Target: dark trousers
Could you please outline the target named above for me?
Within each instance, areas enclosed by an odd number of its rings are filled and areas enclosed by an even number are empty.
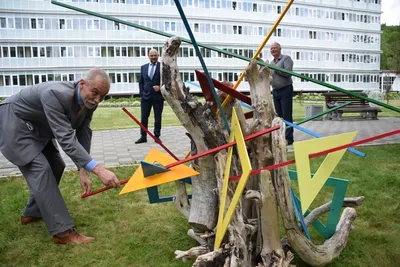
[[[55,235],[74,227],[72,221],[58,186],[65,168],[65,164],[59,152],[54,146],[52,141],[49,142],[38,156],[33,159],[30,163],[24,166],[18,166],[26,180],[31,193],[23,213],[24,216],[42,217],[50,235]]]
[[[150,115],[151,110],[153,107],[154,115],[154,136],[159,137],[161,133],[162,115],[162,113],[164,105],[164,101],[160,101],[148,100],[141,99],[141,122],[148,130],[148,119]],[[142,128],[141,130],[141,135],[142,137],[146,137],[146,133]]]
[[[278,89],[272,91],[274,104],[277,115],[285,120],[289,122],[293,122],[293,86],[289,85],[282,88]],[[293,142],[293,128],[291,127],[292,128],[286,129],[285,135],[287,140]]]

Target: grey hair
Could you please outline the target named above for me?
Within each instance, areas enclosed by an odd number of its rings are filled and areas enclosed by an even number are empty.
[[[109,76],[103,69],[99,68],[93,68],[89,70],[84,80],[88,83],[90,84],[98,77],[106,82],[109,87],[110,87],[110,80]]]
[[[274,44],[276,44],[281,50],[281,45],[277,42],[274,42],[271,46]]]
[[[158,55],[159,55],[158,51],[155,49],[153,48],[148,51],[148,55],[150,55],[151,52],[156,52],[157,54]]]

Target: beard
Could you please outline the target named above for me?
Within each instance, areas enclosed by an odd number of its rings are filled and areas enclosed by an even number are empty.
[[[94,101],[86,100],[84,103],[85,107],[88,109],[94,109],[97,105]]]

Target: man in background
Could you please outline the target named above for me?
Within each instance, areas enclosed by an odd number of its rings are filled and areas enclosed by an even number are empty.
[[[154,112],[154,133],[155,137],[159,138],[161,134],[162,114],[163,109],[164,105],[164,99],[160,91],[160,64],[158,61],[159,55],[156,49],[150,49],[148,55],[150,62],[141,66],[141,76],[139,82],[140,95],[141,103],[141,122],[144,127],[148,128],[148,120],[152,107]],[[138,144],[147,142],[147,133],[141,128],[141,137],[134,143]]]
[[[273,90],[272,92],[275,109],[278,116],[289,122],[293,122],[293,88],[291,75],[276,70],[272,70],[272,86]],[[275,42],[270,47],[271,56],[273,56],[273,60],[269,64],[288,70],[293,71],[293,62],[290,56],[281,54],[281,47],[279,43]],[[285,137],[287,141],[287,145],[292,145],[294,140],[293,133],[293,128],[286,129]]]
[[[0,103],[0,151],[11,162],[17,166],[26,180],[31,193],[21,218],[21,224],[26,225],[43,219],[49,233],[53,238],[53,242],[59,244],[76,243],[76,244],[93,242],[94,238],[85,236],[76,232],[67,208],[58,186],[65,168],[65,164],[60,154],[56,141],[65,152],[79,168],[80,183],[84,193],[90,193],[92,183],[86,172],[93,172],[106,187],[119,187],[119,182],[114,173],[106,169],[95,161],[90,155],[92,132],[90,126],[93,113],[110,89],[109,77],[104,70],[95,68],[90,70],[85,78],[75,82],[67,82],[55,81],[38,84],[23,89]]]

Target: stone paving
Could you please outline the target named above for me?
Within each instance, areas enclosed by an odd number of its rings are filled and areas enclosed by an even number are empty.
[[[140,137],[139,128],[133,129],[96,131],[93,132],[92,153],[93,158],[107,167],[135,164],[146,157],[151,148],[157,148],[164,152],[162,148],[149,137],[147,143],[136,145],[134,142]],[[359,131],[355,139],[358,140],[400,128],[400,118],[381,118],[378,120],[346,119],[342,121],[310,121],[301,125],[302,127],[325,136],[338,134],[353,131]],[[181,126],[177,127],[163,127],[161,138],[165,146],[179,158],[183,158],[190,148],[189,138],[185,134],[185,129]],[[17,168],[9,162],[0,153],[0,177],[6,177],[20,174]],[[368,145],[387,144],[400,143],[400,134],[391,136],[365,144]],[[302,132],[295,130],[295,141],[306,140],[314,137]],[[62,155],[66,163],[67,169],[76,168],[71,160],[62,151]]]

